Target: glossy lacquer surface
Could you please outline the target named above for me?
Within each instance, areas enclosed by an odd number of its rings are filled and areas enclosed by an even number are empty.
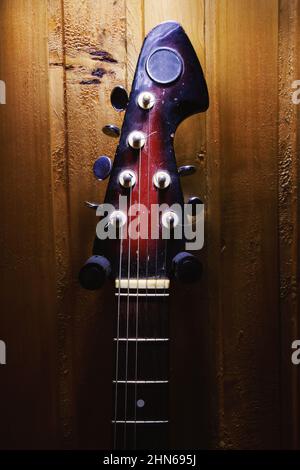
[[[106,195],[105,202],[112,204],[118,209],[119,195],[128,195],[128,204],[136,204],[149,210],[152,204],[184,204],[173,147],[175,131],[181,121],[192,114],[206,110],[208,106],[208,94],[202,70],[195,52],[185,32],[178,23],[170,21],[160,24],[151,31],[145,39],[139,58],[117,149]],[[128,276],[128,263],[131,277],[169,277],[171,268],[171,260],[176,254],[184,249],[184,240],[153,240],[150,233],[151,223],[149,214],[149,234],[146,239],[132,240],[123,240],[122,268],[122,276]],[[158,83],[152,79],[147,71],[147,59],[161,47],[175,52],[181,63],[181,72],[177,79],[169,83]],[[93,254],[104,254],[112,262],[112,273],[114,277],[118,275],[120,240],[99,241],[96,237]],[[118,175],[125,169],[131,169],[137,174],[137,182],[130,192],[119,185]],[[167,170],[171,177],[171,184],[166,190],[155,189],[152,181],[154,173],[159,170]],[[128,135],[135,130],[142,131],[146,136],[146,142],[143,148],[139,150],[132,149],[128,144]],[[137,102],[139,94],[146,91],[152,93],[155,98],[155,105],[149,110],[142,109]],[[126,262],[130,251],[130,263]],[[149,73],[151,65],[149,61]]]
[[[179,265],[182,277],[186,278],[200,270],[196,258],[185,253],[185,234],[170,230],[168,238],[162,229],[165,210],[180,213],[178,226],[185,224],[187,219],[181,215],[184,203],[173,145],[176,130],[181,121],[192,114],[206,110],[208,106],[208,94],[201,67],[190,41],[180,25],[174,22],[165,22],[153,29],[145,39],[139,58],[104,203],[111,205],[113,211],[120,210],[127,223],[120,228],[117,238],[95,239],[94,255],[81,272],[81,283],[88,288],[95,288],[103,283],[105,276],[116,280],[116,311],[113,336],[114,347],[112,437],[112,447],[116,449],[161,449],[169,447],[169,381],[170,377],[168,312],[167,303],[169,292],[167,283],[173,274],[180,280]],[[120,176],[124,170],[134,175],[134,184],[126,187]],[[121,110],[128,99],[122,99],[122,106],[118,106],[118,89],[112,92],[112,105]],[[159,170],[167,175],[168,184],[163,188],[157,183]],[[142,134],[142,142],[136,147],[131,137],[133,132]],[[153,208],[164,205],[157,219],[153,218]],[[137,236],[133,236],[129,228],[133,222]],[[141,98],[145,92],[150,100],[145,104]],[[124,196],[125,202],[120,203],[120,196]],[[147,283],[143,285],[138,283],[146,279]],[[108,228],[113,225],[109,219]],[[125,288],[119,285],[125,281]]]

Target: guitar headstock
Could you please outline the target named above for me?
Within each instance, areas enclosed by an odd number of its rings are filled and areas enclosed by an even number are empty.
[[[173,145],[175,133],[178,126],[184,119],[196,113],[205,111],[208,107],[208,92],[202,70],[196,54],[184,30],[178,23],[169,21],[159,25],[152,30],[145,39],[139,58],[129,99],[123,87],[114,88],[111,96],[112,104],[117,111],[126,110],[121,132],[114,126],[105,126],[104,132],[120,138],[112,168],[107,157],[102,157],[95,163],[94,171],[99,180],[110,176],[104,203],[98,206],[97,213],[100,217],[92,256],[80,271],[80,281],[83,286],[91,289],[99,287],[107,276],[117,279],[168,279],[174,275],[184,280],[194,279],[198,277],[200,270],[199,263],[194,256],[185,252],[185,238],[183,229],[186,223],[183,198],[180,181],[180,174],[190,174],[193,170],[193,166],[177,169]]]

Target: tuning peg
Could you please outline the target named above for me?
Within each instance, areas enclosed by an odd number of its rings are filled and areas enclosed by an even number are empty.
[[[124,111],[126,108],[129,100],[127,92],[122,86],[116,86],[112,91],[110,97],[111,103],[114,109],[119,112]]]
[[[86,201],[84,202],[86,206],[87,207],[91,209],[97,210],[97,209],[99,206],[99,204],[94,202]]]
[[[178,281],[189,283],[187,282],[192,282],[196,281],[201,277],[202,271],[202,266],[199,260],[193,255],[189,253],[185,252],[179,252],[173,259],[172,266],[173,264],[173,271],[175,276]]]
[[[82,287],[89,290],[94,290],[99,289],[103,285],[105,281],[109,276],[111,272],[111,267],[110,263],[106,258],[102,256],[95,255],[90,257],[81,269],[79,273],[79,281]]]
[[[193,196],[188,199],[188,204],[192,206],[192,216],[196,216],[196,206],[200,204],[203,204],[203,202],[200,198],[196,196]]]
[[[106,156],[100,156],[95,162],[93,166],[93,170],[95,177],[99,180],[103,180],[107,178],[110,174],[112,166],[112,163],[110,158]]]
[[[115,125],[111,124],[107,125],[102,128],[103,133],[111,137],[119,137],[120,135],[120,128]]]
[[[186,165],[178,168],[178,172],[180,176],[186,176],[194,174],[196,171],[196,167],[193,165]]]
[[[196,205],[199,204],[203,204],[203,202],[199,197],[195,196],[191,196],[188,200],[188,204]]]

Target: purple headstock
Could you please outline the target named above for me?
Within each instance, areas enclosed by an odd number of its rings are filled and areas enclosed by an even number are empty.
[[[181,121],[193,114],[205,111],[208,107],[208,92],[202,70],[196,54],[183,28],[176,22],[168,21],[157,26],[146,37],[140,54],[129,99],[127,104],[126,94],[120,89],[114,91],[112,98],[116,103],[119,95],[123,106],[114,106],[118,111],[127,105],[125,116],[104,203],[111,205],[111,209],[101,216],[106,215],[106,229],[115,228],[119,238],[95,239],[93,256],[80,272],[80,280],[84,287],[91,288],[99,287],[108,274],[114,278],[129,276],[135,278],[170,278],[175,271],[179,278],[195,278],[200,268],[194,256],[184,253],[186,239],[175,236],[176,224],[182,225],[184,220],[177,217],[177,209],[171,209],[174,204],[183,209],[183,198],[173,145],[175,132]],[[153,217],[151,209],[164,204],[164,208]],[[125,205],[120,206],[120,196],[126,197]],[[130,227],[132,221],[135,233],[141,233],[137,238]],[[164,234],[169,230],[169,239],[165,239]]]

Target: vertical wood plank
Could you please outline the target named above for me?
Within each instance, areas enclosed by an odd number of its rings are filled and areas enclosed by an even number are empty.
[[[196,51],[205,73],[204,34],[204,0],[185,0],[183,8],[183,2],[179,0],[166,0],[159,2],[152,0],[144,0],[144,25],[145,35],[151,29],[162,21],[173,20],[177,21],[182,25],[190,39]],[[194,164],[198,170],[197,177],[181,179],[184,192],[187,198],[192,195],[199,195],[204,198],[206,193],[205,184],[205,155],[206,151],[205,136],[205,113],[190,117],[181,124],[175,136],[175,149],[178,166],[186,164]]]
[[[299,407],[299,366],[291,364],[291,343],[300,337],[299,318],[299,160],[300,142],[299,138],[300,126],[300,112],[299,105],[295,105],[291,98],[293,80],[299,80],[300,74],[299,60],[300,36],[299,18],[300,14],[300,2],[296,0],[290,1],[280,0],[279,33],[279,171],[279,248],[280,272],[281,356],[281,395],[282,408],[281,412],[282,424],[281,436],[283,448],[300,448],[299,423],[300,414]]]
[[[209,285],[211,301],[210,321],[217,322],[215,341],[217,345],[215,374],[222,374],[216,381],[217,393],[215,414],[218,418],[216,426],[216,445],[222,448],[277,448],[279,444],[279,356],[278,267],[277,249],[278,241],[277,200],[277,136],[276,127],[278,94],[277,51],[278,27],[278,1],[243,0],[238,2],[207,0],[206,5],[206,49],[208,80],[211,89],[212,105],[208,113],[207,129],[209,173],[208,185],[209,229],[208,237],[209,249]]]
[[[112,0],[83,0],[79,2],[64,0],[63,7],[64,25],[67,117],[68,146],[67,150],[69,187],[70,247],[71,252],[72,294],[71,311],[73,326],[73,397],[76,413],[74,425],[75,445],[81,448],[109,448],[110,442],[112,359],[110,353],[112,345],[111,313],[113,289],[106,289],[96,293],[84,291],[77,282],[78,270],[91,254],[97,220],[94,212],[84,207],[84,201],[88,200],[103,201],[107,184],[96,181],[92,172],[93,163],[99,155],[104,154],[114,157],[116,141],[101,133],[102,126],[111,122],[121,124],[122,115],[113,110],[110,104],[110,93],[113,87],[118,84],[126,86],[126,51],[125,47],[126,19],[125,2]]]
[[[208,367],[209,362],[206,323],[206,274],[196,286],[181,286],[181,292],[173,293],[171,300],[171,366],[172,370],[171,385],[171,419],[173,423],[171,430],[171,444],[173,448],[195,448],[201,446],[205,448],[209,445],[211,435],[207,410],[209,400]],[[183,178],[181,182],[186,200],[191,196],[200,196],[206,203],[206,146],[205,125],[206,113],[190,117],[181,124],[175,135],[175,153],[178,166],[186,164],[195,164],[198,173],[192,177]],[[190,0],[183,2],[179,0],[171,0],[160,2],[153,0],[144,0],[144,23],[145,35],[152,28],[163,21],[172,20],[178,21],[184,28],[194,47],[205,73],[204,28],[204,1]],[[200,255],[206,272],[205,262],[206,249]],[[186,310],[187,301],[189,305],[188,314]],[[191,299],[198,299],[194,302],[190,302]]]
[[[144,4],[142,0],[126,0],[126,43],[127,85],[128,93],[130,90],[134,75],[138,58],[143,41],[145,36],[144,19]]]
[[[206,64],[206,76],[210,97],[210,105],[206,119],[207,157],[207,200],[205,240],[208,245],[207,252],[207,261],[208,307],[207,326],[210,355],[209,367],[209,386],[211,393],[211,400],[209,404],[211,439],[210,448],[223,448],[225,444],[224,439],[225,428],[224,423],[224,358],[222,299],[221,294],[222,278],[220,258],[222,252],[221,243],[221,205],[222,201],[221,186],[221,151],[220,128],[220,115],[221,109],[219,93],[220,89],[219,60],[219,48],[220,40],[216,40],[221,31],[218,17],[218,11],[215,1],[205,1],[205,42]]]
[[[6,0],[0,2],[1,48],[0,53],[0,78],[6,82],[7,99],[6,104],[0,106],[0,134],[1,150],[0,169],[1,177],[0,194],[1,228],[0,242],[1,248],[0,272],[1,306],[0,333],[7,346],[7,364],[1,367],[0,436],[1,448],[50,448],[56,446],[56,319],[54,314],[54,262],[51,185],[51,169],[49,147],[48,58],[47,49],[47,4],[38,0]]]
[[[291,342],[299,337],[299,229],[299,202],[295,195],[299,187],[299,108],[291,103],[291,82],[300,78],[297,54],[300,46],[299,1],[275,0],[164,0],[79,0],[1,0],[0,5],[1,43],[0,56],[0,79],[6,81],[7,103],[0,106],[1,178],[0,199],[1,223],[1,308],[0,333],[7,346],[7,365],[1,368],[0,438],[2,447],[11,448],[83,447],[108,448],[111,392],[111,298],[107,292],[83,293],[77,282],[78,269],[90,253],[96,221],[94,214],[83,207],[83,200],[103,200],[106,185],[94,181],[91,170],[94,160],[101,152],[114,156],[115,142],[101,134],[101,126],[111,121],[121,125],[122,116],[111,109],[108,96],[115,83],[130,87],[144,34],[159,22],[170,19],[178,20],[186,30],[205,69],[210,93],[210,108],[207,115],[193,117],[180,127],[176,136],[177,164],[195,163],[199,174],[182,182],[186,195],[200,194],[206,203],[206,247],[202,255],[205,264],[204,277],[200,287],[183,289],[183,299],[173,306],[175,321],[173,328],[176,394],[171,404],[178,423],[173,428],[173,447],[276,448],[280,443],[280,419],[282,447],[299,447],[299,376],[297,367],[290,363]],[[190,298],[197,299],[187,315],[186,305]],[[190,370],[186,362],[193,363],[197,357],[196,369]],[[206,131],[209,149],[206,158]]]
[[[66,68],[64,48],[64,25],[63,4],[62,0],[48,0],[48,37],[49,59],[49,114],[51,163],[53,196],[53,225],[55,245],[55,264],[56,306],[58,361],[57,367],[58,371],[58,407],[59,432],[58,439],[62,447],[71,447],[73,435],[73,417],[75,413],[73,407],[72,382],[72,327],[70,306],[72,297],[70,264],[71,265],[69,220],[69,205],[68,190],[69,184],[67,151],[68,145],[66,91],[65,87],[66,75]]]

